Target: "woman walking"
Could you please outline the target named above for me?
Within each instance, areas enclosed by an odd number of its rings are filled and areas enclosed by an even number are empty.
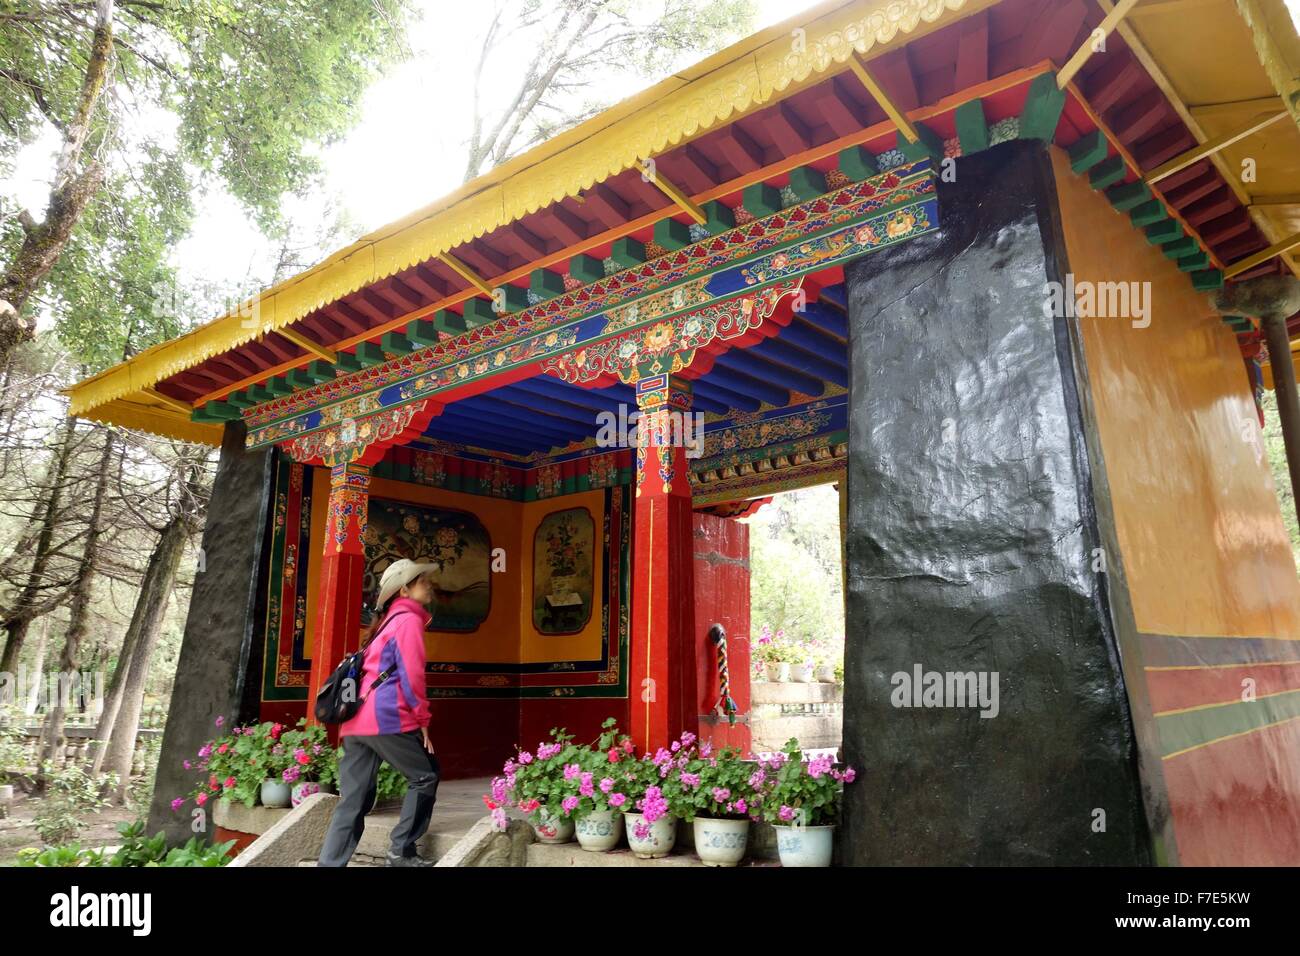
[[[381,762],[386,762],[406,778],[408,788],[386,857],[389,866],[428,866],[434,864],[416,855],[416,844],[428,829],[441,771],[428,730],[430,714],[426,693],[424,631],[431,618],[426,606],[434,595],[427,573],[436,569],[436,564],[419,564],[403,558],[390,565],[383,574],[377,601],[377,622],[363,638],[364,656],[359,692],[364,698],[355,715],[340,725],[340,743],[343,749],[338,772],[340,799],[332,816],[318,861],[319,866],[345,866],[353,854],[364,831],[366,814],[373,808],[377,793],[377,775]]]

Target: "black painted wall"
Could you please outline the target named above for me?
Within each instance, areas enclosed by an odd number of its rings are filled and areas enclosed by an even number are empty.
[[[940,184],[940,231],[858,260],[849,267],[851,410],[848,472],[845,757],[861,774],[845,792],[844,861],[859,864],[1138,864],[1151,862],[1128,707],[1102,584],[1092,567],[1097,535],[1067,328],[1044,314],[1045,282],[1058,278],[1055,194],[1050,163],[1041,142],[1012,142],[956,161],[956,182]],[[895,673],[936,672],[998,672],[998,716],[981,718],[979,707],[895,707]]]
[[[240,720],[249,658],[256,622],[255,603],[271,490],[273,448],[249,453],[244,449],[245,429],[241,423],[227,423],[202,541],[203,565],[196,574],[160,756],[147,833],[166,831],[169,843],[190,839],[192,801],[177,815],[169,806],[174,797],[188,794],[198,775],[183,769],[182,760],[193,759],[202,743],[220,732],[213,724],[218,715],[226,717],[227,727]],[[214,837],[210,812],[207,817],[207,838]]]

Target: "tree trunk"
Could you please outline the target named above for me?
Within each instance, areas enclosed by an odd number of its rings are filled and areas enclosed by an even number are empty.
[[[148,672],[189,533],[184,519],[177,516],[165,526],[150,557],[141,585],[140,593],[106,700],[96,736],[96,751],[91,773],[98,775],[101,771],[118,774],[118,785],[113,795],[116,802],[125,803]]]
[[[60,657],[60,673],[69,676],[76,672],[80,655],[80,647],[88,628],[89,608],[100,539],[103,507],[116,444],[116,433],[106,428],[106,438],[98,469],[85,545],[78,568],[70,610],[70,619],[65,644]],[[39,768],[42,763],[60,753],[65,745],[64,730],[67,709],[61,693],[57,700],[53,702],[43,736],[38,764],[38,790],[44,792],[47,777]]]
[[[37,642],[34,657],[33,670],[28,689],[38,691],[34,694],[30,693],[22,703],[23,713],[28,717],[34,716],[40,701],[39,691],[44,675],[44,663],[48,639],[48,625],[42,628],[42,630]]]
[[[35,223],[25,210],[18,217],[24,233],[22,244],[0,278],[0,362],[6,361],[13,348],[32,337],[35,323],[21,314],[28,301],[44,281],[61,255],[72,232],[89,202],[102,185],[105,173],[103,165],[93,157],[83,165],[82,158],[92,128],[99,99],[110,73],[113,45],[112,23],[115,0],[96,0],[96,22],[75,116],[63,128],[63,141],[43,223]]]
[[[15,673],[19,657],[29,624],[37,615],[36,608],[37,600],[49,562],[54,533],[57,525],[73,446],[75,419],[68,417],[64,422],[60,442],[51,471],[46,504],[40,519],[40,527],[32,562],[24,587],[0,624],[8,634],[8,639],[0,659],[0,671]]]

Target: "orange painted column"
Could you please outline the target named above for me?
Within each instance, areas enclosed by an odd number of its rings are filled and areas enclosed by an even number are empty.
[[[693,628],[694,622],[693,514],[685,442],[692,401],[690,382],[666,374],[644,377],[636,383],[639,421],[634,521],[630,707],[631,734],[637,747],[654,752],[687,730],[698,732]]]
[[[366,527],[370,478],[370,467],[353,464],[340,464],[332,467],[325,534],[320,574],[308,701],[308,719],[314,722],[312,712],[316,695],[321,685],[345,655],[359,648],[364,566],[364,549],[362,537]],[[337,727],[330,730],[331,742],[336,743]]]

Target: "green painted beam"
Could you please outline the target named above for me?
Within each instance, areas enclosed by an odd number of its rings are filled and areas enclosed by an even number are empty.
[[[290,384],[296,389],[305,389],[313,387],[317,383],[306,373],[305,369],[300,368],[296,368],[289,371],[286,377]]]
[[[596,281],[604,277],[604,268],[601,260],[586,254],[579,254],[571,258],[569,271],[572,278],[584,284]]]
[[[258,402],[244,391],[237,391],[227,395],[224,401],[237,408],[242,409],[251,407]]]
[[[381,348],[373,342],[363,342],[356,345],[355,354],[357,359],[363,368],[383,363],[387,360]]]
[[[826,193],[827,189],[825,176],[813,167],[803,166],[790,171],[789,184],[796,197],[802,202],[814,199]]]
[[[667,251],[675,251],[691,243],[689,225],[672,218],[666,218],[655,223],[653,236],[656,244],[661,248]]]
[[[705,225],[710,234],[716,235],[734,227],[735,223],[734,211],[717,200],[711,200],[703,205],[702,209],[707,218]]]
[[[1180,271],[1191,272],[1206,269],[1210,262],[1208,254],[1203,250],[1198,250],[1194,253],[1177,259],[1177,265]]]
[[[1021,113],[1019,139],[1037,139],[1049,141],[1053,140],[1065,101],[1065,92],[1057,87],[1056,77],[1054,73],[1049,71],[1038,76],[1031,82],[1026,101]]]
[[[462,306],[462,317],[467,327],[471,329],[487,324],[495,320],[497,316],[491,301],[481,298],[474,298],[463,301]]]
[[[1222,288],[1224,283],[1224,276],[1222,271],[1218,269],[1207,269],[1190,273],[1194,289],[1201,291],[1210,291]]]
[[[1089,171],[1089,183],[1093,189],[1102,190],[1123,180],[1127,172],[1127,168],[1121,156],[1115,155],[1098,164]]]
[[[274,397],[280,397],[291,394],[293,390],[286,379],[282,376],[275,376],[263,383],[265,388]]]
[[[1150,199],[1152,194],[1148,185],[1139,179],[1126,183],[1115,184],[1106,190],[1106,197],[1118,211],[1127,211]]]
[[[841,172],[851,180],[858,181],[877,174],[879,170],[874,154],[862,147],[855,145],[841,150],[838,156],[838,166]],[[757,216],[746,201],[745,208]]]
[[[1146,227],[1145,234],[1149,244],[1161,244],[1172,241],[1183,235],[1182,227],[1177,220],[1170,218]]]
[[[256,384],[251,386],[247,390],[247,394],[258,403],[269,401],[276,397],[263,384]]]
[[[316,382],[334,379],[337,374],[336,370],[332,364],[324,360],[318,359],[309,363],[305,368],[306,373]]]
[[[383,351],[391,355],[404,355],[414,351],[416,345],[403,333],[395,330],[384,333],[381,337],[380,345]]]
[[[742,195],[742,206],[751,215],[756,218],[762,218],[780,211],[783,207],[780,191],[771,185],[762,182],[758,182],[746,187]],[[860,147],[851,147],[851,149],[860,149]]]
[[[1168,214],[1162,202],[1152,199],[1133,208],[1129,213],[1132,224],[1136,227],[1145,227],[1161,221],[1168,218]]]
[[[543,299],[549,299],[563,293],[565,290],[563,277],[558,273],[545,269],[534,269],[530,274],[529,287],[532,292]]]
[[[1190,236],[1184,236],[1170,242],[1162,244],[1161,251],[1170,259],[1178,259],[1191,254],[1199,248],[1196,239]]]
[[[428,347],[436,344],[439,339],[439,333],[434,323],[428,320],[416,319],[407,324],[406,331],[407,337],[420,346]]]
[[[493,317],[503,314],[519,312],[528,307],[527,289],[507,283],[497,287],[491,304],[494,305],[493,312]]]
[[[617,263],[620,268],[631,268],[646,262],[646,253],[644,244],[631,236],[625,236],[613,241],[611,248],[611,258]]]
[[[979,152],[989,148],[989,132],[982,100],[977,98],[961,105],[954,112],[955,127],[963,155]]]
[[[1069,148],[1069,156],[1072,170],[1077,174],[1082,174],[1105,159],[1109,153],[1109,143],[1101,131],[1097,130],[1086,135]]]
[[[210,401],[202,406],[192,409],[190,417],[191,421],[203,423],[215,423],[238,419],[240,415],[240,409],[224,401]]]
[[[446,309],[441,309],[436,312],[433,319],[434,326],[441,333],[452,336],[458,335],[468,330],[469,326],[461,315]]]
[[[933,130],[918,121],[913,124],[918,134],[918,139],[915,143],[909,142],[900,132],[896,137],[896,148],[905,158],[909,163],[928,158],[936,161],[941,160],[944,154],[943,141]]]

